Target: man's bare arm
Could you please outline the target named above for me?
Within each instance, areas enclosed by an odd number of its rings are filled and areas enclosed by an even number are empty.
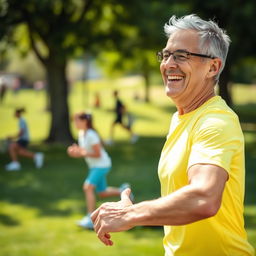
[[[95,230],[103,243],[109,243],[110,239],[106,239],[105,235],[111,232],[117,232],[130,229],[135,226],[146,225],[184,225],[190,223],[213,216],[216,214],[221,204],[222,195],[228,176],[227,172],[223,168],[213,165],[205,165],[201,164],[192,166],[188,171],[189,184],[169,195],[161,198],[132,205],[128,198],[127,193],[123,195],[120,201],[115,203],[106,203],[96,210],[92,217],[95,224]]]

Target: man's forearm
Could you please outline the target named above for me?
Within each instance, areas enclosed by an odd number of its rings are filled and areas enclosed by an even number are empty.
[[[149,201],[145,201],[131,206],[127,213],[127,217],[128,221],[134,224],[134,226],[146,225],[161,225],[159,226],[168,225],[183,225],[209,217],[212,215],[208,213],[209,202],[208,198],[203,195],[197,190],[190,186],[186,186],[181,189],[165,197]]]

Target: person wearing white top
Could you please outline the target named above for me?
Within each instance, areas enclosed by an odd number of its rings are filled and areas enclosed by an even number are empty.
[[[120,196],[120,193],[125,189],[131,186],[127,183],[122,184],[119,188],[115,187],[111,187],[107,186],[107,181],[106,177],[110,170],[112,165],[110,157],[104,148],[101,140],[98,134],[93,127],[92,119],[92,115],[83,112],[75,114],[74,119],[75,125],[78,130],[78,144],[74,144],[68,147],[67,152],[70,157],[79,158],[84,158],[89,168],[89,173],[83,184],[83,189],[87,205],[87,215],[77,222],[78,225],[84,228],[89,229],[93,229],[93,224],[90,217],[91,213],[96,209],[96,193],[101,197]]]

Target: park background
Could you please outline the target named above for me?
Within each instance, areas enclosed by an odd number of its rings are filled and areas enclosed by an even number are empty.
[[[160,154],[175,106],[165,95],[159,72],[159,65],[155,58],[155,52],[164,47],[166,40],[163,30],[163,26],[173,14],[180,16],[191,13],[216,20],[230,34],[232,42],[227,64],[222,75],[217,91],[239,115],[246,142],[246,176],[245,223],[250,242],[256,247],[255,169],[256,165],[256,68],[255,45],[256,36],[254,17],[256,7],[254,1],[249,0],[244,3],[237,1],[132,1],[96,0],[79,1],[72,0],[53,1],[43,0],[14,1],[0,0],[0,77],[9,87],[0,104],[0,137],[2,141],[9,135],[17,132],[17,122],[12,115],[16,107],[25,107],[32,140],[30,149],[43,151],[45,155],[45,166],[37,171],[29,159],[21,159],[22,172],[7,172],[3,169],[9,158],[1,142],[0,160],[0,256],[75,255],[163,255],[162,240],[163,232],[161,227],[137,227],[127,232],[113,234],[114,247],[106,247],[99,242],[94,232],[78,229],[74,223],[83,216],[85,209],[81,186],[88,169],[83,160],[71,159],[66,155],[66,147],[78,137],[70,118],[74,112],[85,110],[91,111],[95,118],[95,125],[103,139],[107,139],[113,116],[114,100],[112,96],[113,90],[118,89],[121,98],[135,118],[133,129],[140,136],[137,144],[131,144],[127,132],[116,128],[116,144],[106,147],[113,160],[113,169],[109,176],[109,184],[117,186],[124,181],[130,182],[136,197],[136,202],[159,197],[159,184],[157,176],[157,166]],[[94,107],[95,93],[100,94],[101,104],[100,108]]]

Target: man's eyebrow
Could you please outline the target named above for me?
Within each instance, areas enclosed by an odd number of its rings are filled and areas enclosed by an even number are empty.
[[[178,51],[183,51],[187,52],[189,50],[185,49],[176,49],[175,52]],[[161,51],[164,52],[171,52],[171,51],[165,48]],[[173,52],[174,52],[174,51],[173,50]]]

